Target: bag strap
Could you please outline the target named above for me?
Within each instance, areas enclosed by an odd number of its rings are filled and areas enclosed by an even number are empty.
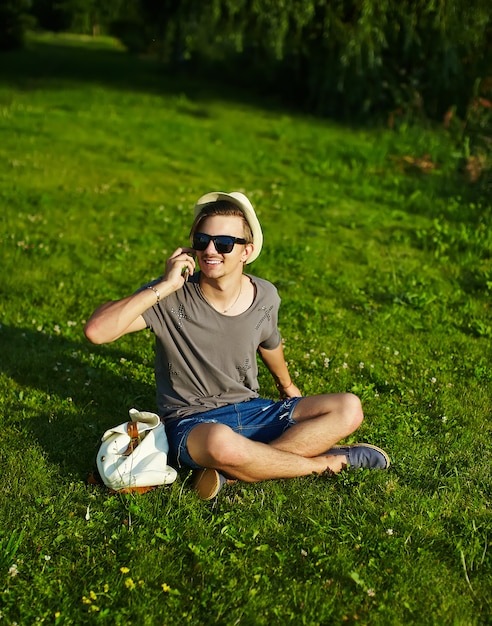
[[[122,454],[122,456],[130,456],[139,444],[141,439],[139,436],[138,428],[138,424],[135,422],[128,422],[127,427],[127,433],[130,438],[130,441],[126,449]]]

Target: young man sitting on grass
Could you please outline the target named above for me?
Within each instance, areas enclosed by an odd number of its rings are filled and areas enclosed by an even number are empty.
[[[244,267],[259,256],[263,242],[262,230],[250,201],[241,193],[211,192],[199,199],[194,211],[195,218],[190,232],[191,246],[177,248],[166,262],[164,275],[127,297],[98,307],[85,326],[86,338],[97,344],[111,342],[128,333],[150,328],[156,337],[155,371],[159,414],[164,422],[170,447],[170,463],[195,470],[192,483],[202,499],[214,498],[227,478],[249,482],[338,472],[349,466],[355,468],[386,469],[391,464],[388,455],[379,448],[366,444],[336,447],[337,442],[351,435],[361,424],[363,416],[360,400],[350,392],[303,397],[289,375],[277,323],[280,300],[276,288],[267,281],[244,272]],[[277,402],[259,397],[256,356],[257,352],[273,377],[282,399]]]

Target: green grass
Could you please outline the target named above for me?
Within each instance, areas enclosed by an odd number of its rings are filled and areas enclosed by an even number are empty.
[[[1,496],[0,503],[0,612],[4,624],[291,624],[489,624],[492,611],[491,427],[492,247],[490,198],[481,197],[456,173],[459,156],[443,131],[429,128],[351,128],[297,114],[276,103],[182,76],[170,76],[151,60],[129,58],[109,40],[33,37],[27,50],[3,55],[0,76],[0,294],[0,427]],[[332,479],[312,478],[229,486],[214,503],[201,502],[190,490],[184,474],[171,486],[140,496],[114,496],[86,484],[103,430],[125,420],[130,407],[155,411],[152,337],[145,332],[106,346],[90,346],[81,333],[84,321],[100,302],[126,295],[162,271],[166,256],[186,241],[194,203],[201,194],[214,189],[245,191],[263,223],[266,247],[251,271],[276,283],[282,296],[281,327],[291,371],[304,393],[355,391],[363,400],[366,419],[356,438],[383,446],[394,459],[389,472],[349,472]],[[437,167],[426,174],[404,161],[427,154]],[[261,368],[262,393],[275,398],[275,386]]]

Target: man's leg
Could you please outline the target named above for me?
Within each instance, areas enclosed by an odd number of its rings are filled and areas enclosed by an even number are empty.
[[[294,453],[304,457],[314,457],[324,453],[338,442],[347,437],[357,430],[363,421],[363,413],[361,403],[358,397],[349,393],[342,393],[304,397],[296,406],[292,416],[296,423],[270,444],[278,449]]]
[[[215,423],[206,423],[198,425],[191,431],[187,442],[188,452],[195,461],[204,467],[214,468],[228,476],[249,482],[278,478],[289,478],[327,471],[338,472],[348,464],[345,454],[333,454],[326,456],[322,455],[337,442],[354,432],[362,422],[363,416],[359,399],[351,394],[333,394],[308,397],[301,399],[294,410],[293,417],[297,423],[284,432],[279,438],[268,444],[252,441],[234,432],[230,427]]]

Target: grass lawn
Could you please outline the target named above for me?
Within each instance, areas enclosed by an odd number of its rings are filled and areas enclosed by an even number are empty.
[[[0,622],[5,624],[232,625],[436,624],[475,625],[492,623],[491,407],[492,269],[491,200],[466,183],[458,171],[456,150],[443,130],[401,124],[397,129],[345,127],[283,109],[280,104],[183,76],[170,76],[152,60],[130,58],[109,40],[37,36],[26,50],[2,55],[0,69],[0,426],[1,497],[0,502]],[[186,241],[194,203],[205,191],[242,189],[252,200],[264,229],[265,249],[248,271],[275,282],[282,298],[280,326],[292,375],[304,394],[351,391],[362,397],[366,419],[356,438],[385,447],[394,461],[389,472],[350,471],[334,478],[321,477],[228,486],[212,504],[201,501],[189,490],[185,473],[173,485],[142,495],[110,496],[104,489],[85,485],[104,429],[126,420],[130,407],[155,411],[152,337],[147,331],[106,346],[91,346],[82,335],[83,323],[99,303],[126,295],[163,271],[165,257]],[[275,388],[265,369],[261,369],[262,394],[275,398]]]

